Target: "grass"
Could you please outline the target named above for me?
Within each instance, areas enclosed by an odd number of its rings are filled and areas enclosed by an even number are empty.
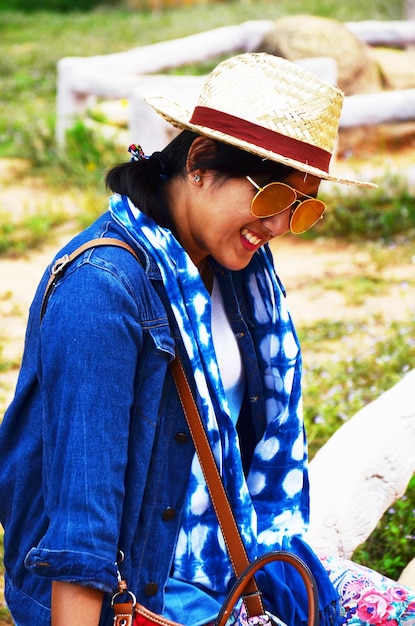
[[[310,325],[301,325],[298,331],[304,354],[304,412],[307,428],[311,458],[315,454],[342,423],[399,381],[415,361],[415,318],[402,322],[386,322],[380,314],[371,326],[366,319],[354,321],[332,321],[324,319]]]
[[[25,253],[30,250],[44,244],[46,239],[51,239],[55,236],[55,232],[56,227],[64,224],[68,221],[68,213],[59,207],[51,206],[43,206],[34,213],[29,213],[17,220],[11,215],[0,211],[0,256],[18,256]]]
[[[363,306],[368,298],[388,294],[392,287],[396,287],[403,293],[409,289],[415,289],[415,279],[411,280],[406,279],[385,277],[379,274],[372,273],[370,270],[358,275],[339,275],[331,277],[326,277],[319,281],[319,287],[320,291],[336,291],[343,295],[345,306]]]
[[[64,56],[105,54],[251,19],[273,19],[286,14],[306,13],[346,20],[381,19],[402,19],[402,4],[388,0],[351,0],[344,4],[333,0],[282,0],[278,2],[245,0],[187,7],[155,13],[108,7],[88,13],[0,12],[0,157],[24,157],[32,160],[32,173],[54,190],[64,190],[76,197],[76,208],[69,216],[64,208],[47,203],[40,204],[32,214],[15,216],[0,214],[0,254],[7,256],[23,254],[53,237],[67,219],[75,220],[73,228],[87,226],[105,205],[106,195],[102,182],[105,168],[120,159],[119,149],[79,123],[70,132],[67,153],[63,155],[57,152],[54,140],[54,112],[56,92],[56,62]],[[389,325],[380,315],[369,324],[364,319],[346,323],[327,319],[299,328],[306,364],[304,379],[305,413],[312,455],[344,421],[398,380],[415,359],[414,339],[415,319]],[[388,180],[369,202],[364,195],[330,198],[330,210],[317,236],[350,241],[361,247],[363,240],[371,262],[351,276],[336,283],[327,278],[321,283],[324,289],[336,289],[348,294],[350,304],[360,303],[370,292],[377,294],[388,287],[381,274],[392,258],[398,263],[415,255],[415,200],[397,180]],[[370,539],[355,554],[356,560],[369,565],[394,578],[413,555],[415,495],[415,481],[412,481],[405,496],[387,513]],[[7,338],[0,336],[0,372],[6,372],[16,365],[5,358],[4,346]],[[0,624],[11,623],[6,610],[0,608]],[[0,405],[3,393],[0,382]]]
[[[317,229],[308,231],[307,238],[312,239],[318,236],[340,237],[349,241],[373,240],[387,242],[413,241],[415,232],[415,197],[408,190],[407,183],[404,179],[386,174],[382,181],[378,181],[379,187],[369,193],[360,191],[350,194],[346,194],[340,189],[332,193],[327,200],[329,209],[326,216]],[[398,235],[401,239],[397,240]]]

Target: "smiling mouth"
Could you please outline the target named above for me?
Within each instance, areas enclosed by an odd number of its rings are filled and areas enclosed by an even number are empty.
[[[255,246],[259,245],[262,241],[262,239],[257,236],[250,231],[246,228],[242,228],[241,230],[241,234],[250,244]]]

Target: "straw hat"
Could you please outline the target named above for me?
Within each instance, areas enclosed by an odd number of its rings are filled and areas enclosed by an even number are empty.
[[[343,97],[343,93],[337,87],[322,80],[305,69],[282,58],[264,53],[245,53],[223,61],[210,74],[203,88],[193,113],[171,100],[162,96],[154,96],[145,98],[149,105],[175,127],[190,130],[260,156],[331,181],[366,187],[377,187],[371,183],[341,178],[329,174],[329,164],[336,142]]]

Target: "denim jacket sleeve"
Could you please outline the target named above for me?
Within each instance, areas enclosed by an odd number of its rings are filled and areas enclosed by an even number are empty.
[[[159,340],[159,326],[168,324],[149,308],[148,299],[140,296],[136,282],[143,282],[144,271],[133,257],[127,263],[129,271],[124,273],[120,267],[125,266],[125,251],[98,252],[94,249],[70,266],[54,290],[41,326],[37,358],[37,366],[42,407],[43,459],[42,475],[45,513],[48,521],[46,530],[40,542],[26,557],[26,566],[40,576],[79,583],[110,592],[116,587],[116,561],[125,490],[125,478],[127,470],[130,423],[137,386],[144,373],[137,363],[145,358],[146,336],[151,335],[152,350],[164,348]],[[148,429],[148,438],[141,443],[151,449],[154,429]],[[149,420],[153,419],[149,405]]]

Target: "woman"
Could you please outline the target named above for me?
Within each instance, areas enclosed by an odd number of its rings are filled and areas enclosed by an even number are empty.
[[[243,54],[221,63],[208,79],[192,116],[178,105],[157,97],[149,103],[182,132],[163,150],[146,158],[139,146],[131,146],[132,160],[109,171],[107,182],[113,193],[108,212],[59,252],[60,259],[91,239],[115,238],[130,245],[139,258],[116,246],[90,248],[71,262],[56,283],[46,304],[43,298],[51,270],[46,271],[32,305],[21,371],[15,397],[0,430],[1,486],[1,517],[5,530],[6,597],[17,625],[109,625],[112,620],[109,604],[120,574],[141,604],[171,620],[191,626],[206,624],[214,619],[234,576],[168,365],[179,353],[205,424],[250,560],[271,549],[284,548],[303,558],[318,579],[322,624],[383,623],[390,619],[414,624],[413,594],[388,582],[378,613],[383,620],[374,622],[370,599],[358,603],[358,570],[318,558],[302,539],[308,520],[307,453],[301,411],[301,362],[299,346],[266,243],[285,232],[302,233],[321,219],[325,207],[316,197],[321,179],[372,186],[329,175],[329,162],[336,138],[342,99],[341,91],[286,61],[263,54]],[[278,564],[258,576],[268,610],[290,625],[306,622],[307,600],[294,571]],[[237,606],[230,622],[245,623],[243,607]]]

